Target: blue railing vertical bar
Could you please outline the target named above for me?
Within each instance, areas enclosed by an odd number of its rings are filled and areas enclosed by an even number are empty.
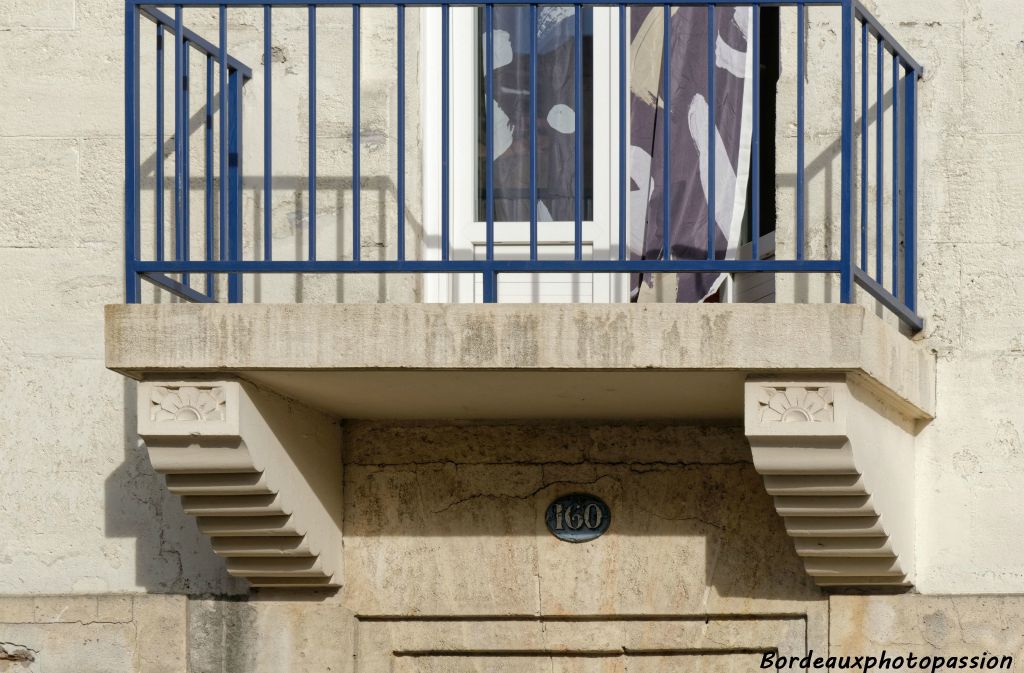
[[[670,229],[671,159],[671,125],[672,121],[671,88],[671,5],[665,3],[662,8],[663,18],[662,53],[662,90],[663,118],[661,131],[662,149],[662,167],[663,171],[662,180],[662,260],[671,261]]]
[[[707,260],[715,260],[715,236],[717,218],[716,213],[717,208],[716,187],[717,179],[717,112],[716,75],[717,66],[716,51],[717,43],[714,38],[717,34],[716,17],[717,7],[711,4],[707,9],[707,31],[708,37],[706,55],[707,60],[708,118],[708,155],[707,162],[708,177]]]
[[[228,259],[228,233],[227,229],[228,215],[228,152],[227,148],[228,128],[228,105],[227,20],[227,5],[221,4],[219,8],[218,19],[219,30],[218,59],[219,70],[218,77],[219,113],[218,155],[220,167],[218,175],[219,179],[219,259],[223,260]]]
[[[190,228],[189,215],[190,201],[189,188],[190,174],[189,161],[190,139],[188,125],[190,107],[189,88],[189,60],[190,47],[184,37],[183,8],[177,7],[175,11],[175,46],[176,68],[175,82],[176,114],[175,130],[176,146],[175,166],[176,170],[175,201],[176,223],[176,260],[189,262]],[[180,281],[185,285],[189,285],[189,274],[183,273]]]
[[[583,145],[585,121],[583,111],[584,102],[583,93],[583,42],[584,38],[583,23],[583,5],[578,3],[574,6],[574,110],[575,114],[574,133],[574,179],[575,183],[574,196],[574,260],[578,262],[582,260],[584,193],[584,152]]]
[[[317,257],[317,141],[317,16],[315,4],[310,4],[308,8],[308,126],[309,147],[308,152],[308,214],[307,223],[308,251],[307,255],[309,261],[316,261]]]
[[[126,10],[125,31],[125,161],[126,168],[125,185],[125,269],[126,303],[137,303],[141,302],[141,277],[137,271],[137,264],[141,257],[140,235],[141,193],[139,181],[141,124],[140,119],[140,67],[139,10],[135,5],[129,5]]]
[[[183,136],[181,161],[182,165],[182,181],[184,188],[184,193],[182,197],[182,211],[183,231],[182,238],[183,256],[186,261],[190,259],[191,231],[191,223],[190,219],[191,205],[190,191],[191,177],[190,157],[191,147],[189,124],[191,106],[190,95],[191,86],[190,67],[191,45],[186,45],[183,54],[183,68],[184,78],[182,94],[183,101],[182,106],[183,110],[182,131]],[[182,275],[182,283],[189,285],[189,274]]]
[[[205,211],[205,260],[215,260],[214,202],[214,56],[207,54],[206,59],[206,90],[204,147]],[[206,273],[206,294],[210,297],[214,296],[215,286],[214,274]]]
[[[165,100],[164,26],[159,23],[156,27],[156,139],[155,190],[155,250],[157,260],[163,261],[165,257],[164,224],[165,220],[164,203],[165,160],[164,153],[164,141],[165,135],[164,122]]]
[[[441,90],[441,203],[441,244],[440,257],[442,262],[448,262],[450,258],[450,198],[451,194],[450,175],[450,51],[450,4],[444,3],[441,7]]]
[[[495,108],[494,85],[494,4],[486,4],[484,8],[484,41],[485,57],[484,68],[485,90],[484,106],[485,134],[485,259],[489,262],[494,262],[495,226],[494,189],[494,126]],[[494,303],[498,301],[497,279],[493,272],[485,271],[483,275],[483,303]]]
[[[850,304],[862,288],[914,330],[922,326],[917,310],[917,84],[924,70],[857,0],[666,0],[653,6],[662,20],[661,68],[655,81],[660,107],[652,138],[662,161],[654,204],[661,210],[661,251],[644,258],[631,259],[629,225],[632,193],[630,107],[631,84],[630,0],[574,1],[564,16],[571,49],[572,147],[554,168],[538,155],[550,146],[544,113],[542,25],[551,18],[540,2],[500,0],[438,2],[441,16],[440,97],[440,238],[425,237],[428,253],[421,259],[407,250],[409,179],[407,116],[412,109],[407,72],[408,9],[431,0],[177,0],[170,17],[141,0],[126,0],[126,91],[125,264],[127,301],[139,302],[142,278],[188,301],[217,300],[217,278],[226,278],[226,301],[242,302],[242,274],[283,273],[399,273],[480,274],[485,302],[497,302],[500,274],[810,273],[839,275],[839,300]],[[397,244],[397,255],[367,261],[361,257],[361,192],[363,185],[361,79],[361,9],[372,4],[396,8],[397,172],[394,183],[398,214],[384,225]],[[335,124],[337,111],[323,105],[317,94],[317,10],[321,7],[352,9],[352,231],[338,234],[353,244],[351,259],[321,260],[317,252],[318,112]],[[306,190],[307,252],[295,260],[275,260],[273,199],[275,106],[273,10],[281,6],[307,9],[309,174],[298,178]],[[761,197],[768,185],[761,127],[762,111],[761,29],[766,24],[763,7],[790,7],[796,10],[796,189],[795,256],[762,258],[765,223]],[[740,259],[717,255],[717,206],[725,188],[719,178],[718,127],[721,120],[718,37],[723,6],[750,9],[751,123],[749,220],[746,226],[753,254]],[[831,218],[811,218],[807,194],[812,167],[807,165],[808,119],[808,7],[837,6],[841,13],[841,199],[838,228],[840,251],[816,259],[807,249],[812,226],[822,228],[821,241],[835,240]],[[516,227],[495,222],[511,188],[499,180],[497,96],[506,94],[495,68],[506,44],[498,41],[496,10],[518,4],[528,11],[529,37],[512,48],[528,50],[529,116],[514,151],[528,154],[528,196],[529,252],[495,254]],[[707,78],[707,154],[700,167],[707,175],[706,250],[686,256],[673,248],[673,147],[686,130],[687,120],[672,87],[691,74]],[[242,6],[263,11],[261,114],[248,130],[243,121],[242,92],[253,71],[229,53],[229,15]],[[454,181],[453,170],[467,161],[479,167],[486,212],[486,255],[452,250],[453,200],[466,191]],[[573,255],[563,260],[540,259],[541,236],[559,230],[541,221],[549,170],[573,171],[570,183]],[[451,24],[451,7],[482,13],[483,39],[470,46],[483,56],[483,90],[476,104],[466,98],[466,82],[451,71],[452,41],[467,38]],[[155,152],[140,163],[141,120],[140,19],[155,22],[156,143]],[[204,259],[191,259],[191,103],[204,102]],[[679,72],[686,63],[673,61],[675,26],[687,14],[707,24],[706,73]],[[466,149],[451,127],[453,110],[468,103],[483,114],[482,162]],[[611,191],[590,182],[588,126],[605,118],[611,125],[594,127],[594,140],[609,143]],[[587,59],[608,54],[608,46],[590,42],[590,11],[607,6],[607,39],[619,57],[593,69]],[[155,220],[146,232],[146,257],[141,253],[141,173],[144,165],[154,179]],[[217,9],[216,41],[208,40],[184,25],[194,6]],[[246,176],[242,159],[245,133],[263,140],[262,176]],[[610,226],[608,245],[619,252],[584,254],[592,214],[594,232]],[[193,49],[205,58],[205,98],[193,92],[189,63]],[[243,223],[243,187],[264,193],[250,232]],[[174,151],[174,223],[168,226],[166,162]],[[587,89],[591,80],[620,96],[605,110]],[[174,39],[173,87],[165,68],[171,34]],[[165,116],[173,94],[174,148]],[[205,290],[192,289],[189,273],[205,275]],[[599,209],[591,195],[617,205],[617,210]],[[244,251],[243,235],[252,234],[253,249]],[[869,213],[870,189],[876,189],[874,214]],[[876,65],[874,86],[870,90],[869,65]],[[884,204],[891,191],[891,219]],[[872,216],[875,220],[874,236],[867,230]],[[891,93],[886,71],[891,64]]]
[[[877,39],[876,76],[876,200],[875,260],[876,264],[875,279],[880,285],[883,281],[884,237],[883,238],[884,218],[884,165],[885,159],[884,136],[884,45],[881,39]]]
[[[406,136],[405,101],[406,93],[405,70],[405,42],[406,38],[405,19],[405,6],[401,5],[396,8],[396,29],[399,37],[397,41],[396,68],[397,94],[396,114],[397,118],[397,177],[397,260],[402,261],[406,259],[405,226],[406,194],[405,160],[406,150]]]
[[[537,134],[538,84],[537,80],[538,72],[538,56],[537,35],[539,27],[539,13],[537,4],[530,4],[530,76],[529,85],[530,107],[530,126],[529,187],[530,209],[530,261],[538,261],[538,209],[537,204],[538,196],[537,173]]]
[[[900,298],[900,263],[899,259],[900,245],[900,157],[899,142],[901,119],[899,87],[900,71],[900,59],[898,55],[893,57],[892,68],[892,92],[893,101],[892,108],[893,112],[892,135],[892,200],[891,262],[892,290],[893,296]]]
[[[183,181],[185,132],[184,128],[183,91],[184,76],[183,63],[184,44],[183,37],[183,8],[179,4],[174,11],[174,121],[174,213],[174,255],[176,261],[188,261],[184,254],[184,186]]]
[[[627,56],[628,50],[627,34],[628,22],[625,4],[618,7],[618,42],[619,56],[618,63],[619,75],[618,82],[619,104],[619,216],[618,220],[619,230],[618,244],[620,261],[627,260],[627,235],[629,204],[629,175],[627,170],[630,160],[628,152],[629,140],[627,129],[627,104],[630,99],[630,94],[627,83],[627,71],[628,65]]]
[[[273,258],[272,227],[273,212],[273,133],[272,129],[273,117],[273,99],[272,64],[273,60],[272,39],[272,7],[265,4],[263,8],[264,34],[264,50],[263,54],[264,68],[264,100],[263,141],[264,145],[263,208],[263,259],[270,262]]]
[[[902,300],[909,313],[916,316],[917,308],[917,123],[917,84],[918,76],[915,71],[910,71],[904,79],[905,93],[905,102],[904,160],[903,164],[904,174],[904,271],[903,276],[904,286]]]
[[[869,63],[868,56],[869,36],[868,25],[864,24],[861,30],[861,128],[860,143],[861,147],[860,182],[860,268],[866,271],[868,267],[868,228],[869,208],[868,195],[869,137],[868,133],[869,103]]]
[[[854,52],[855,8],[853,0],[842,0],[841,13],[842,52],[841,115],[841,235],[840,302],[848,304],[854,302],[854,274],[852,212],[853,188],[853,137],[855,88],[854,79]]]
[[[761,6],[753,6],[752,26],[753,78],[752,84],[753,94],[753,116],[751,173],[753,186],[752,191],[751,202],[751,259],[760,260],[761,215],[761,114],[761,83],[762,79],[761,66]]]
[[[361,258],[361,204],[362,182],[361,159],[361,39],[361,7],[356,3],[352,8],[352,102],[353,106],[352,135],[352,220],[353,224],[352,243],[352,259],[358,262]]]
[[[494,89],[494,9],[492,4],[484,5],[484,27],[485,49],[484,77],[485,81],[485,211],[486,226],[485,257],[487,261],[494,261],[494,221],[495,217],[494,202],[494,110],[495,106]],[[485,302],[491,303],[492,297],[485,297]]]
[[[230,107],[229,122],[228,155],[229,174],[227,179],[229,188],[228,235],[229,242],[228,259],[235,263],[242,260],[243,241],[242,236],[243,156],[242,115],[242,75],[237,69],[231,69],[229,76],[229,103]],[[228,300],[232,303],[242,302],[242,278],[240,273],[231,273],[228,277]]]
[[[807,60],[806,37],[806,7],[800,4],[797,9],[797,126],[796,213],[796,257],[799,262],[805,259],[806,239],[806,137],[805,133],[806,119],[806,84]]]

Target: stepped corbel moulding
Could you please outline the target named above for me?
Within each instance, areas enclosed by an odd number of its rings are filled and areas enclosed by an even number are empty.
[[[914,451],[916,422],[848,376],[841,375],[820,380],[748,379],[745,385],[745,430],[751,445],[755,465],[809,573],[821,587],[911,586],[914,578]]]
[[[154,469],[165,475],[169,490],[181,497],[185,512],[196,517],[201,531],[210,536],[214,551],[226,559],[228,573],[247,580],[255,587],[338,587],[342,578],[342,471],[340,427],[336,420],[294,402],[239,381],[170,381],[148,380],[138,384],[138,433],[146,444]]]

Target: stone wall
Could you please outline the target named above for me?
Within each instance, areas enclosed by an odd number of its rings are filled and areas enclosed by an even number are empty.
[[[610,672],[664,670],[666,666],[686,665],[688,670],[734,673],[756,669],[763,653],[736,654],[737,645],[790,645],[781,654],[802,657],[809,648],[815,657],[958,657],[1012,657],[1016,666],[1024,655],[1024,645],[1018,626],[1024,613],[1024,596],[833,596],[809,619],[827,621],[827,638],[813,641],[805,636],[809,617],[796,614],[768,619],[732,619],[723,615],[698,620],[608,621],[599,630],[573,623],[520,620],[459,623],[407,619],[362,620],[333,596],[314,594],[295,596],[256,595],[247,601],[178,596],[108,595],[0,597],[0,672],[95,673],[354,673],[371,670],[382,654],[391,660],[397,638],[430,642],[416,626],[426,626],[437,642],[446,638],[450,644],[488,642],[521,647],[533,640],[542,646],[583,648],[626,642],[637,648],[684,638],[690,653],[631,656],[622,652],[579,658],[554,655],[519,656],[502,662],[511,671],[545,670]],[[413,660],[422,670],[479,671],[496,664],[492,656],[399,657],[401,666]],[[590,667],[572,668],[566,661],[585,661]]]
[[[345,426],[345,603],[361,615],[423,614],[428,615],[627,615],[740,614],[804,609],[822,597],[805,573],[750,461],[750,451],[740,428],[621,424],[408,424],[357,422]],[[555,497],[581,491],[601,497],[611,508],[613,525],[603,537],[586,545],[558,542],[547,530],[543,513]]]
[[[919,87],[919,311],[927,325],[916,338],[938,355],[936,420],[923,429],[917,441],[917,589],[925,594],[1024,592],[1024,548],[1014,540],[1024,509],[1020,494],[1024,488],[1024,420],[1015,401],[1024,365],[1020,335],[1024,290],[1018,269],[1024,242],[1014,221],[1024,205],[1024,173],[1020,169],[1024,137],[1021,5],[1013,0],[874,0],[864,3],[926,69]],[[838,253],[840,169],[839,141],[840,33],[837,10],[811,7],[807,12],[808,65],[807,102],[808,256]],[[783,254],[793,256],[795,210],[796,58],[794,41],[784,42],[779,108],[779,243]],[[836,301],[839,283],[780,276],[777,296],[784,301]],[[875,120],[869,115],[869,232],[874,233]],[[875,106],[874,40],[869,41],[869,111]],[[783,35],[793,35],[797,29],[795,10],[783,10]],[[891,181],[891,116],[886,121],[886,182]],[[887,72],[882,96],[887,114],[891,103],[891,72]],[[882,192],[886,223],[891,215],[891,184]],[[872,308],[876,303],[862,290],[857,299]],[[860,160],[860,115],[856,120],[858,165]],[[857,58],[857,105],[860,110],[860,64]],[[855,223],[860,224],[860,203],[855,199]]]
[[[0,92],[0,214],[0,283],[5,289],[0,309],[0,419],[0,470],[6,489],[0,507],[0,547],[0,591],[6,594],[127,592],[244,593],[245,588],[227,579],[201,536],[153,474],[137,446],[130,411],[134,406],[134,385],[103,369],[102,304],[122,301],[123,127],[123,3],[113,0],[10,0],[0,4]],[[1024,590],[1024,549],[1017,542],[1024,484],[1024,444],[1017,400],[1024,361],[1019,331],[1024,305],[1018,267],[1024,244],[1014,219],[1024,206],[1021,98],[1024,89],[1018,0],[877,0],[871,5],[883,22],[928,68],[920,89],[922,310],[928,324],[922,339],[939,354],[938,419],[922,432],[919,444],[918,588],[925,593],[1014,592]],[[306,104],[296,83],[302,79],[301,18],[282,19],[279,97],[280,167],[303,167],[303,153],[286,151],[287,144],[301,145]],[[347,81],[324,82],[324,95],[341,113],[322,137],[335,151],[325,153],[324,177],[345,175]],[[319,288],[317,298],[349,301],[416,298],[415,284],[364,287]],[[394,104],[386,95],[391,65],[382,76],[367,70],[367,114],[382,134],[395,127],[380,111]],[[233,19],[241,55],[259,66],[258,15]],[[389,18],[365,16],[366,48],[383,59],[389,51]],[[394,160],[385,143],[367,149],[367,175],[385,175]],[[346,18],[325,16],[324,34],[341,55],[347,53]],[[815,13],[819,51],[833,48],[828,23]],[[345,212],[344,198],[321,198],[325,221]],[[834,104],[822,93],[814,124],[834,120]],[[246,115],[255,119],[260,109],[257,83],[246,99]],[[302,199],[284,193],[279,203],[284,219]],[[259,165],[259,140],[247,144],[246,164]],[[258,218],[255,191],[247,195],[247,223]],[[293,301],[291,285],[265,296]],[[391,242],[370,237],[367,248],[390,249]]]
[[[582,657],[603,660],[600,670],[618,671],[631,651],[659,651],[668,661],[680,656],[699,668],[749,670],[758,651],[776,648],[795,653],[827,645],[827,599],[807,577],[751,463],[741,428],[619,423],[416,423],[350,422],[345,424],[344,587],[335,593],[255,591],[246,598],[163,595],[11,597],[0,600],[1,671],[180,671],[225,673],[405,670],[487,670],[497,665],[526,670],[548,659],[557,670]],[[604,536],[583,545],[559,541],[547,531],[543,513],[554,497],[580,491],[596,494],[609,505],[613,522]],[[475,652],[475,664],[459,653]],[[533,652],[510,657],[509,650]]]
[[[0,474],[7,485],[0,506],[0,529],[17,533],[0,536],[0,593],[77,593],[134,591],[238,593],[246,589],[230,580],[173,497],[168,495],[139,448],[134,425],[135,385],[104,369],[102,305],[123,302],[124,98],[124,2],[117,0],[5,0],[0,3],[0,201],[0,283],[6,289],[0,307]],[[280,10],[274,15],[275,167],[274,205],[276,258],[287,259],[307,240],[306,189],[308,97],[306,91],[305,10]],[[364,59],[363,90],[364,258],[394,252],[394,235],[384,235],[380,222],[395,220],[394,12],[366,10],[362,27]],[[338,235],[351,221],[351,81],[343,64],[351,53],[351,13],[337,9],[320,11],[319,223],[322,259],[352,250]],[[230,51],[252,66],[256,77],[245,90],[244,111],[248,123],[244,159],[247,176],[244,205],[247,256],[263,243],[257,236],[262,214],[262,134],[254,121],[262,116],[262,18],[259,10],[230,10]],[[268,301],[415,301],[418,289],[414,278],[276,278],[259,281],[247,278],[246,297]],[[154,26],[143,20],[143,78],[149,86],[143,98],[143,227],[150,230],[155,212]],[[202,120],[191,134],[193,251],[202,251]],[[166,184],[173,184],[172,39],[167,38]],[[408,125],[409,204],[419,203],[418,125]],[[215,13],[188,9],[185,22],[210,39],[216,37]],[[192,53],[192,117],[205,98],[197,84],[205,81],[202,59]],[[416,49],[409,47],[409,90],[415,90],[419,71]],[[419,221],[414,205],[408,216],[410,249],[418,242],[413,225]],[[166,190],[168,226],[173,221],[172,188]],[[409,96],[408,115],[417,116],[418,97]],[[411,12],[407,28],[414,37],[419,28]],[[147,284],[146,301],[158,298]]]

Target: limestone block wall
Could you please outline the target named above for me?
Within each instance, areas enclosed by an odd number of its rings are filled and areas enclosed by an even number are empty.
[[[352,670],[351,613],[313,594],[291,601],[268,596],[261,602],[240,602],[227,599],[192,598],[176,595],[102,595],[0,597],[0,671],[15,673],[42,671],[49,673],[185,673],[304,673]]]
[[[360,615],[671,615],[806,612],[824,598],[806,574],[753,466],[742,429],[649,424],[423,423],[348,422],[345,426],[345,577],[342,601]],[[592,493],[611,508],[612,524],[605,536],[587,544],[567,544],[551,536],[544,521],[545,510],[555,497],[576,492]]]
[[[0,543],[0,594],[91,594],[112,592],[241,593],[149,467],[134,435],[135,386],[103,368],[102,304],[122,301],[123,129],[123,3],[117,0],[10,0],[0,3],[0,288],[0,475],[5,486],[0,508]],[[1024,591],[1024,547],[1017,540],[1024,507],[1024,422],[1018,405],[1024,359],[1019,326],[1024,318],[1024,288],[1018,272],[1024,244],[1016,218],[1024,207],[1021,17],[1017,0],[876,0],[868,5],[928,69],[920,90],[920,190],[921,310],[928,323],[921,339],[938,353],[938,414],[918,441],[918,584],[922,593],[1003,593]],[[279,18],[280,50],[274,70],[278,106],[276,164],[290,172],[304,166],[301,18]],[[368,176],[392,175],[391,131],[393,98],[388,98],[390,18],[364,15],[365,49],[383,64],[384,75],[364,69],[368,123],[364,168]],[[346,16],[324,17],[324,105],[337,106],[338,114],[323,116],[323,176],[345,182],[349,135],[345,72],[325,66],[349,53]],[[416,300],[416,283],[318,280],[302,279],[303,296],[333,301]],[[825,151],[834,140],[834,97],[823,90],[808,108],[810,125],[818,127],[814,156],[825,156],[817,192],[835,190],[836,160]],[[240,13],[231,24],[240,55],[259,69],[258,16]],[[281,221],[301,220],[302,188],[286,184],[274,193]],[[300,283],[292,278],[278,287],[247,285],[247,296],[294,302]],[[320,199],[324,227],[345,221],[345,188]],[[836,41],[825,17],[809,11],[816,52],[830,52]],[[256,222],[259,187],[246,187],[246,223]],[[261,139],[247,139],[245,162],[259,166]],[[258,80],[245,100],[247,118],[258,118]],[[368,227],[363,251],[392,248]],[[417,203],[418,180],[409,180],[409,203]],[[393,212],[393,196],[385,189],[383,213]],[[210,30],[212,17],[196,17],[201,30]],[[302,239],[289,232],[280,251]],[[410,124],[410,150],[419,142]]]
[[[124,61],[124,3],[120,0],[4,0],[0,8],[0,283],[5,289],[0,304],[0,473],[6,485],[0,503],[0,542],[0,594],[132,592],[236,593],[245,589],[224,574],[219,561],[152,471],[135,436],[135,385],[103,367],[102,305],[123,302]],[[274,17],[275,159],[275,236],[275,254],[284,259],[305,241],[302,204],[309,203],[302,179],[306,174],[305,11],[282,11]],[[379,224],[394,219],[394,15],[368,9],[363,15],[364,97],[363,173],[364,259],[395,250]],[[321,11],[319,215],[322,255],[348,253],[352,247],[331,232],[349,228],[351,195],[351,122],[347,60],[351,52],[350,13]],[[255,11],[230,10],[231,51],[251,65],[256,73],[243,98],[250,132],[245,139],[247,256],[259,245],[255,224],[261,218],[262,136],[255,122],[262,113],[261,15]],[[259,281],[247,278],[246,297],[268,301],[416,301],[416,279],[398,278],[383,284],[378,277],[342,279],[280,278]],[[144,228],[152,224],[155,157],[153,89],[143,98]],[[202,214],[201,128],[192,127],[193,233]],[[408,125],[409,204],[419,204],[418,126]],[[217,36],[213,13],[190,9],[185,20],[206,37]],[[144,21],[144,74],[152,82],[154,30]],[[410,92],[419,74],[414,38],[408,46]],[[415,248],[417,215],[409,213],[409,246]],[[203,80],[202,60],[192,55],[193,80]],[[409,96],[408,115],[416,117],[417,96]],[[415,39],[418,28],[410,12],[407,29]],[[173,159],[168,155],[166,176],[173,178]],[[168,96],[168,144],[173,117]],[[192,95],[194,118],[201,97]],[[168,189],[167,218],[173,218]],[[169,299],[147,294],[146,301]]]
[[[918,658],[927,657],[957,658],[956,665],[946,667],[964,669],[960,659],[965,656],[969,667],[974,656],[981,659],[986,669],[1010,670],[1004,658],[1012,657],[1012,668],[1018,668],[1024,653],[1024,638],[1019,627],[1024,607],[1024,597],[1014,594],[996,596],[975,595],[939,596],[832,596],[829,602],[830,626],[830,653],[837,656],[862,655],[880,656],[884,650],[889,657],[914,655]]]
[[[476,656],[443,657],[443,647],[433,657],[393,656],[396,646],[448,642],[452,648],[485,644],[591,646],[595,643],[672,644],[666,631],[707,649],[689,654],[632,657],[608,652],[587,657],[515,656],[502,662],[509,671],[553,670],[575,671],[569,661],[587,661],[589,672],[656,671],[684,664],[688,670],[727,672],[756,670],[763,653],[733,653],[737,645],[782,645],[781,655],[802,657],[810,650],[814,657],[889,657],[914,657],[972,658],[1011,657],[1016,668],[1024,655],[1018,624],[1024,612],[1024,596],[831,596],[817,617],[827,621],[827,640],[808,641],[804,632],[815,617],[787,616],[762,620],[719,617],[694,623],[665,621],[606,621],[603,631],[573,623],[520,620],[480,622],[397,619],[383,620],[361,619],[333,597],[313,593],[295,598],[261,594],[248,601],[151,595],[7,596],[0,598],[0,672],[96,673],[356,673],[379,670],[393,661],[419,666],[418,670],[483,670],[497,663],[483,651]]]
[[[1024,510],[1020,494],[1024,488],[1024,417],[1012,399],[1021,384],[1020,328],[1023,310],[1019,265],[1024,249],[1018,228],[1012,225],[1024,204],[1024,172],[1019,170],[1024,144],[1024,71],[1020,67],[1020,6],[1011,2],[876,2],[877,16],[896,30],[928,68],[921,90],[920,242],[922,309],[928,320],[922,339],[938,353],[936,419],[918,439],[918,484],[924,484],[918,503],[918,589],[924,593],[1018,593],[1024,590],[1024,550],[1008,532],[1018,529]]]
[[[876,0],[864,3],[927,70],[919,86],[919,310],[927,325],[917,338],[937,353],[937,418],[918,436],[917,589],[924,593],[1000,593],[1024,591],[1024,548],[1012,541],[1024,511],[1020,494],[1024,488],[1024,418],[1014,400],[1021,381],[1022,286],[1017,271],[1024,248],[1016,219],[1024,204],[1024,172],[1020,171],[1024,144],[1024,71],[1020,68],[1022,16],[1019,5],[1011,0],[976,1]],[[813,7],[807,11],[808,61],[807,99],[808,165],[807,211],[811,228],[837,224],[839,215],[839,24],[835,10]],[[793,255],[795,204],[795,44],[784,42],[779,101],[779,247],[783,254]],[[781,276],[778,287],[780,301],[835,301],[838,283]],[[808,255],[837,254],[838,239],[810,235]],[[794,10],[782,12],[783,35],[797,30]],[[868,131],[873,184],[875,122],[871,118]],[[869,109],[875,105],[874,70],[869,70]],[[891,74],[887,72],[883,102],[891,106]],[[885,175],[891,181],[891,145],[887,145]],[[891,185],[883,198],[887,219],[891,210]],[[871,189],[869,226],[874,233],[874,193]],[[858,292],[858,301],[875,306],[865,292]],[[875,62],[872,39],[870,66]]]
[[[417,423],[350,422],[345,424],[344,581],[338,592],[256,590],[246,597],[120,594],[0,597],[0,671],[183,673],[285,673],[423,671],[538,670],[574,671],[582,660],[592,671],[653,671],[684,665],[686,670],[745,671],[757,666],[757,652],[778,649],[795,654],[827,647],[827,598],[806,574],[753,466],[742,429],[655,424]],[[544,512],[554,497],[580,491],[594,493],[609,505],[613,522],[604,536],[582,545],[557,540],[545,529]]]

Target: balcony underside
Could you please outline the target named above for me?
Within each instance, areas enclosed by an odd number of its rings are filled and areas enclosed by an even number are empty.
[[[335,552],[343,540],[338,507],[341,447],[337,418],[419,419],[647,419],[744,424],[752,457],[810,575],[822,586],[906,586],[914,582],[914,447],[917,430],[933,414],[934,359],[928,352],[860,307],[835,305],[113,305],[107,308],[107,365],[144,382],[139,391],[139,429],[154,464],[214,539],[214,549],[228,559],[228,571],[264,586],[335,586],[345,580]]]
[[[907,416],[929,418],[933,410],[933,360],[925,351],[860,307],[835,305],[203,305],[120,305],[107,307],[107,366],[132,377],[236,376],[342,418],[609,418],[742,420],[745,379],[752,375],[795,376],[850,374]]]

